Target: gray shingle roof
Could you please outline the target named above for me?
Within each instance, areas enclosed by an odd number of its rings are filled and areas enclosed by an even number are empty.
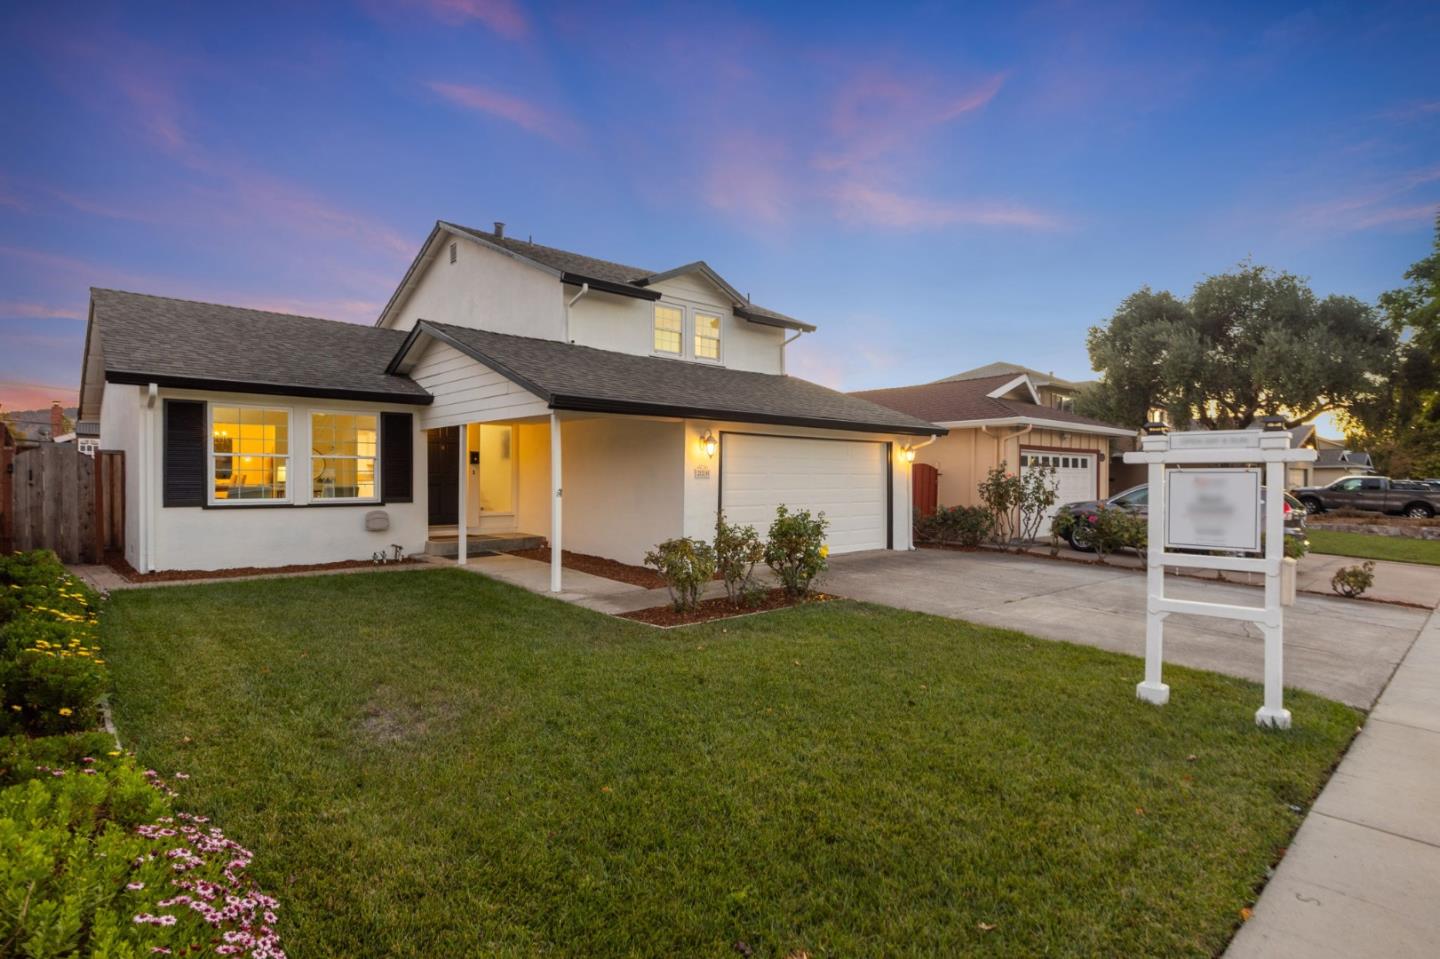
[[[938,422],[960,422],[972,420],[993,420],[1020,417],[1073,424],[1078,428],[1097,427],[1112,429],[1126,429],[1115,425],[1086,417],[1069,411],[1024,401],[991,397],[987,394],[1015,379],[1015,374],[1007,372],[982,378],[958,380],[946,380],[906,387],[861,391],[851,395],[919,417]]]
[[[104,289],[91,289],[92,316],[103,357],[106,381],[272,393],[364,399],[423,404],[431,401],[428,392],[407,377],[386,373],[387,363],[406,338],[405,332],[315,318]]]
[[[608,351],[556,341],[510,335],[422,320],[414,335],[425,332],[469,355],[549,402],[556,409],[715,418],[750,422],[922,435],[945,433],[931,423],[795,377],[738,370],[678,360]],[[397,366],[406,350],[396,355]]]
[[[634,288],[636,293],[642,293],[649,283],[668,275],[673,271],[657,271],[596,258],[531,242],[441,220],[443,226],[449,227],[565,274],[570,274],[577,278]],[[814,331],[814,326],[773,310],[747,303],[735,306],[737,315],[767,325]]]

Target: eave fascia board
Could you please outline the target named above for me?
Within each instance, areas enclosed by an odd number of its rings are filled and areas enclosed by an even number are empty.
[[[909,425],[878,424],[746,411],[566,395],[555,395],[548,400],[552,409],[566,411],[716,420],[838,430],[848,432],[862,432],[878,434],[929,436],[944,435],[947,431],[936,424]]]
[[[1030,426],[1067,432],[1076,432],[1119,437],[1135,437],[1139,430],[1126,430],[1118,427],[1084,424],[1033,417],[1015,416],[955,421],[941,421],[936,424],[951,429],[965,429],[992,426]]]
[[[817,330],[816,325],[797,320],[777,318],[754,313],[743,306],[736,306],[733,311],[735,315],[751,323],[785,329],[790,329],[811,334]]]
[[[672,269],[651,275],[635,281],[637,286],[650,286],[672,278],[694,272],[698,272],[730,298],[733,305],[743,305],[749,301],[702,259]]]
[[[374,324],[378,327],[383,326],[396,309],[400,307],[411,291],[421,265],[430,259],[437,235],[441,233],[441,224],[438,220],[414,259]]]
[[[650,301],[658,301],[661,297],[660,292],[625,284],[588,277],[581,274],[565,272],[559,274],[562,283],[574,286],[588,285],[591,290]]]
[[[429,394],[394,394],[385,392],[253,381],[236,381],[199,377],[169,375],[119,370],[106,370],[105,379],[108,383],[145,386],[152,384],[162,388],[210,392],[241,393],[346,400],[404,405],[430,405],[434,398]]]
[[[1028,373],[1021,373],[986,395],[990,398],[1000,399],[1023,383],[1035,404],[1040,405],[1038,393]]]

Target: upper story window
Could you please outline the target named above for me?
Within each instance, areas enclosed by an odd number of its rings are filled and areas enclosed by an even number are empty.
[[[372,500],[377,498],[377,458],[378,419],[375,414],[331,413],[316,412],[311,414],[311,464],[312,484],[311,495],[313,500]]]
[[[677,307],[660,304],[656,304],[654,312],[653,347],[655,352],[678,356],[682,354],[683,341],[684,311]]]
[[[694,354],[697,359],[720,360],[720,341],[721,319],[718,315],[697,310],[694,313]]]
[[[288,501],[287,477],[289,461],[288,439],[290,428],[290,413],[288,409],[247,406],[212,406],[210,472],[212,503],[227,503]]]

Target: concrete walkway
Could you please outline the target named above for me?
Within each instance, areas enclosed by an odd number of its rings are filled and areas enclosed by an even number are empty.
[[[1403,660],[1354,744],[1321,794],[1259,900],[1250,921],[1242,927],[1225,955],[1231,959],[1335,959],[1364,956],[1427,959],[1440,955],[1440,612],[1435,612]]]
[[[1081,643],[1138,656],[1144,655],[1145,578],[1131,570],[995,553],[921,550],[907,553],[876,551],[835,556],[819,588],[842,596],[1026,632],[1044,638]],[[1303,594],[1286,613],[1286,683],[1368,710],[1427,619],[1427,610]],[[1166,622],[1166,661],[1259,681],[1263,679],[1263,645],[1257,629],[1249,623],[1172,614]],[[1258,591],[1246,586],[1175,576],[1167,577],[1167,592],[1177,597],[1247,605],[1259,605]],[[1171,695],[1184,696],[1183,683]]]

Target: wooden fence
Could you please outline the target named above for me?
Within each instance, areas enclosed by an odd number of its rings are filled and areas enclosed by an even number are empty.
[[[124,452],[100,451],[93,457],[82,454],[74,443],[43,443],[15,454],[8,509],[11,519],[14,550],[53,549],[64,562],[101,562],[107,550],[124,551]]]

